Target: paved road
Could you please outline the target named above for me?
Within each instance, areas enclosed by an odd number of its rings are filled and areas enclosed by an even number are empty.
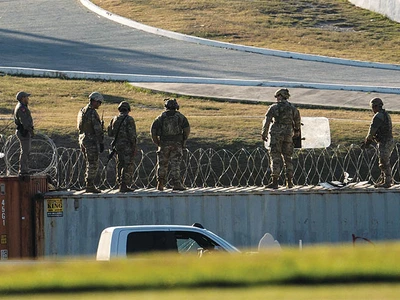
[[[289,59],[216,48],[179,41],[142,32],[116,23],[101,17],[83,7],[78,0],[0,0],[0,67],[21,67],[59,70],[64,71],[82,71],[171,76],[198,77],[303,82],[400,87],[400,71],[395,71],[338,65]]]
[[[133,73],[155,75],[189,76],[206,77],[296,81],[370,85],[400,86],[400,72],[333,65],[324,63],[301,61],[221,49],[182,42],[141,32],[99,17],[85,8],[76,0],[1,0],[0,5],[0,40],[1,66],[12,66],[66,70]]]

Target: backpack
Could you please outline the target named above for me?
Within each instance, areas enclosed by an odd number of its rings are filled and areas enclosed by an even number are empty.
[[[164,113],[161,117],[161,136],[172,136],[181,135],[182,133],[181,118],[180,118],[178,113],[175,113],[171,115]]]
[[[275,117],[277,123],[280,124],[292,125],[293,123],[293,107],[290,103],[286,102],[280,102],[276,105],[278,105],[277,114]]]

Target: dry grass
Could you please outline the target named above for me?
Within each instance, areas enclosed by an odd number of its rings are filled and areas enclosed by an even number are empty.
[[[124,100],[129,101],[132,107],[131,115],[135,118],[139,134],[139,141],[143,150],[152,146],[150,141],[149,130],[151,123],[163,110],[163,99],[169,95],[149,92],[145,90],[135,88],[126,83],[82,80],[70,80],[39,78],[29,78],[9,76],[2,76],[0,80],[1,89],[0,94],[0,117],[11,117],[16,102],[15,95],[18,90],[25,90],[32,93],[30,106],[37,130],[51,136],[58,146],[77,147],[76,117],[80,108],[86,105],[88,96],[92,91],[97,90],[105,95],[105,101],[99,110],[99,115],[103,114],[106,125],[117,112],[117,104]],[[251,148],[262,146],[259,136],[264,115],[268,105],[256,104],[228,103],[188,97],[178,97],[182,112],[187,116],[191,124],[192,131],[188,148],[204,147],[225,148],[235,149],[244,147]],[[309,109],[300,109],[302,116],[324,116],[330,119],[333,145],[339,144],[343,145],[360,142],[366,134],[372,113],[364,111]],[[393,122],[400,122],[400,115],[392,114]],[[400,134],[400,127],[396,124],[394,129],[396,135]]]
[[[400,64],[400,56],[398,52],[392,50],[400,47],[400,25],[381,15],[356,7],[346,0],[246,0],[162,0],[93,0],[94,3],[109,11],[152,26],[183,33],[216,40],[260,47],[362,60],[393,63]]]

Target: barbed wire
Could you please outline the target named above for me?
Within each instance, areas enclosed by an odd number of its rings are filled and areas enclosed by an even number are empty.
[[[32,140],[31,146],[30,163],[30,169],[34,174],[43,175],[56,176],[58,169],[57,147],[49,137],[43,134],[36,134]],[[5,140],[2,153],[4,153],[4,157],[6,169],[1,173],[7,175],[13,175],[18,174],[19,167],[20,145],[18,140],[15,135],[11,135]]]
[[[211,148],[205,149],[200,148],[193,151],[185,149],[181,169],[181,175],[186,187],[225,187],[236,186],[241,187],[266,185],[270,180],[271,173],[270,166],[270,158],[266,148],[257,148],[252,150],[242,149],[234,152],[226,149],[216,150]],[[354,144],[347,147],[340,146],[321,149],[296,149],[293,156],[294,170],[294,183],[298,185],[314,185],[323,182],[352,180],[354,182],[367,181],[374,183],[379,179],[380,171],[378,164],[378,149],[372,145],[367,149],[362,149]],[[78,190],[84,188],[84,178],[86,167],[83,153],[78,149],[58,147],[47,136],[39,134],[32,140],[31,167],[36,174],[47,174],[57,189],[71,189]],[[135,157],[135,167],[132,186],[142,188],[151,188],[156,186],[157,155],[155,151],[139,151]],[[3,147],[4,159],[0,159],[1,175],[14,175],[18,174],[19,148],[19,143],[14,135],[7,138]],[[115,157],[107,163],[106,154],[101,154],[99,173],[96,179],[96,185],[103,188],[116,188],[116,162]],[[399,183],[400,175],[399,144],[396,144],[391,160],[393,178],[395,183]],[[285,178],[281,173],[281,183]],[[349,178],[345,177],[347,172]]]

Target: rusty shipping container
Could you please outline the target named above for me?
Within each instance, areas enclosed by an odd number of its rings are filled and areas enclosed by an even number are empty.
[[[47,182],[45,176],[34,176],[22,178],[13,176],[7,177],[0,177],[0,193],[1,211],[0,240],[1,260],[27,258],[36,256],[35,247],[36,249],[35,222],[35,210],[34,205],[35,199],[34,195],[41,195],[47,192]]]

